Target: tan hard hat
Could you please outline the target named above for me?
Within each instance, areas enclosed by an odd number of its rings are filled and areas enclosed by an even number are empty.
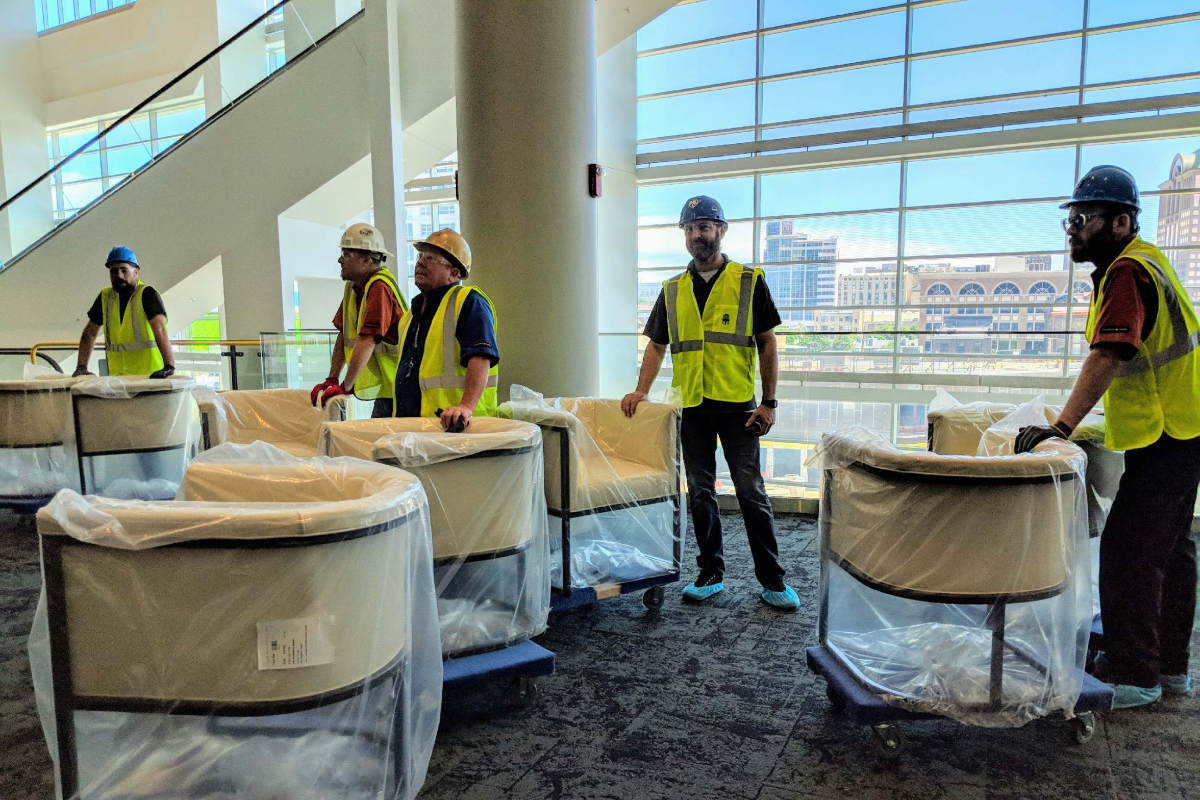
[[[344,233],[341,240],[340,247],[344,249],[354,249],[380,253],[394,257],[386,248],[383,235],[373,226],[365,223],[354,223]]]
[[[451,228],[446,228],[430,234],[425,240],[414,242],[413,245],[419,252],[423,246],[432,247],[450,258],[451,262],[462,269],[465,276],[469,274],[471,263],[471,250],[465,239]]]

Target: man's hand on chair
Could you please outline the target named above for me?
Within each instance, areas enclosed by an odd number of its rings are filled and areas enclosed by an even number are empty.
[[[628,418],[634,415],[637,405],[645,400],[647,396],[646,392],[639,391],[635,390],[624,397],[621,402],[621,407],[623,412]]]
[[[1068,439],[1072,431],[1060,421],[1051,426],[1027,426],[1020,429],[1015,441],[1015,453],[1019,454],[1031,452],[1039,444],[1051,438],[1057,438]]]

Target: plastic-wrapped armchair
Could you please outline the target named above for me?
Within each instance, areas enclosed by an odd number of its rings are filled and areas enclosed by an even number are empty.
[[[62,492],[39,514],[44,586],[29,647],[40,713],[57,766],[62,797],[164,797],[413,798],[421,786],[437,729],[441,696],[441,665],[430,559],[427,505],[419,483],[409,474],[352,459],[298,459],[268,445],[224,445],[192,462],[175,502],[117,501]]]
[[[334,398],[321,409],[313,407],[308,390],[295,389],[239,390],[219,392],[201,388],[194,391],[201,413],[204,450],[229,442],[241,444],[264,441],[298,457],[312,457],[318,454],[321,422],[342,421],[348,418],[349,398],[345,396]]]
[[[107,377],[82,380],[70,387],[80,488],[81,493],[124,499],[173,499],[186,467],[198,445],[196,438],[200,428],[197,408],[192,396],[193,382],[189,377],[154,380],[142,378]]]
[[[644,603],[653,610],[662,606],[664,584],[679,581],[686,522],[681,487],[682,459],[680,407],[671,404],[642,402],[632,418],[625,417],[618,400],[591,398],[546,398],[521,386],[513,386],[510,401],[500,407],[500,415],[535,423],[542,427],[545,444],[545,497],[551,518],[552,582],[567,598],[576,590],[592,590],[598,598],[645,590]]]
[[[77,379],[60,378],[18,381],[0,381],[0,506],[30,512],[43,505],[61,488],[80,488],[70,389]]]
[[[447,658],[494,650],[519,643],[546,630],[550,595],[546,514],[542,484],[542,439],[537,426],[515,421],[482,417],[473,419],[465,433],[446,433],[435,418],[390,418],[324,424],[321,442],[323,454],[368,459],[405,470],[419,478],[429,499],[435,576],[443,653]]]
[[[967,457],[903,451],[861,428],[824,436],[814,456],[823,472],[820,517],[821,563],[819,641],[876,694],[911,708],[987,726],[1016,726],[1058,710],[1071,716],[1082,687],[1090,613],[1083,453],[1068,442],[1052,441],[1022,456]]]
[[[938,395],[927,414],[928,446],[930,451],[945,455],[975,455],[985,431],[1016,409],[1016,405],[981,401],[962,404],[940,389]],[[1087,455],[1086,481],[1088,501],[1089,530],[1091,537],[1100,536],[1117,491],[1124,468],[1123,453],[1106,449],[1104,442],[1104,417],[1098,414],[1088,414],[1077,428],[1071,438]],[[1044,410],[1048,423],[1053,423],[1062,411],[1062,406],[1047,405]]]

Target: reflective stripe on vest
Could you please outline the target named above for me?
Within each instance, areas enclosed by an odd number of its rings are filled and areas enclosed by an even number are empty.
[[[680,340],[678,328],[677,305],[679,279],[674,279],[667,282],[665,299],[672,354],[685,352],[702,351],[704,342],[720,343],[743,347],[756,347],[754,336],[705,331],[703,339]],[[735,330],[747,330],[754,276],[753,272],[743,270],[739,291],[739,302]],[[720,280],[719,276],[713,280]]]
[[[1200,329],[1189,334],[1187,323],[1175,287],[1160,265],[1152,258],[1136,258],[1136,260],[1152,271],[1161,287],[1172,332],[1172,344],[1165,349],[1152,355],[1140,354],[1120,365],[1117,372],[1117,377],[1125,377],[1139,374],[1160,368],[1171,362],[1183,357],[1195,350],[1200,339]]]
[[[456,335],[457,321],[458,295],[465,288],[460,284],[449,291],[442,301],[444,312],[441,338],[442,342],[442,361],[440,374],[418,379],[422,392],[436,389],[466,389],[465,375],[456,375],[459,366],[458,345]],[[498,388],[498,374],[490,374],[484,388]]]

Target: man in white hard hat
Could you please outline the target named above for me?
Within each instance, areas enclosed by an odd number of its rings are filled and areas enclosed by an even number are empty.
[[[394,415],[400,417],[439,417],[444,430],[459,432],[466,428],[473,416],[496,416],[499,354],[496,339],[496,312],[491,300],[476,286],[464,286],[461,281],[470,274],[471,254],[466,240],[449,227],[431,234],[426,240],[413,244],[419,253],[415,268],[415,281],[420,293],[398,328],[402,350],[396,382]]]
[[[395,277],[384,265],[391,253],[386,249],[382,234],[370,224],[356,223],[347,229],[341,238],[341,277],[345,282],[343,300],[332,322],[339,332],[332,356],[329,377],[311,391],[313,406],[322,407],[332,397],[350,394],[364,400],[374,400],[373,417],[391,417],[394,401],[393,396],[399,357],[399,324],[408,313],[408,306]]]

